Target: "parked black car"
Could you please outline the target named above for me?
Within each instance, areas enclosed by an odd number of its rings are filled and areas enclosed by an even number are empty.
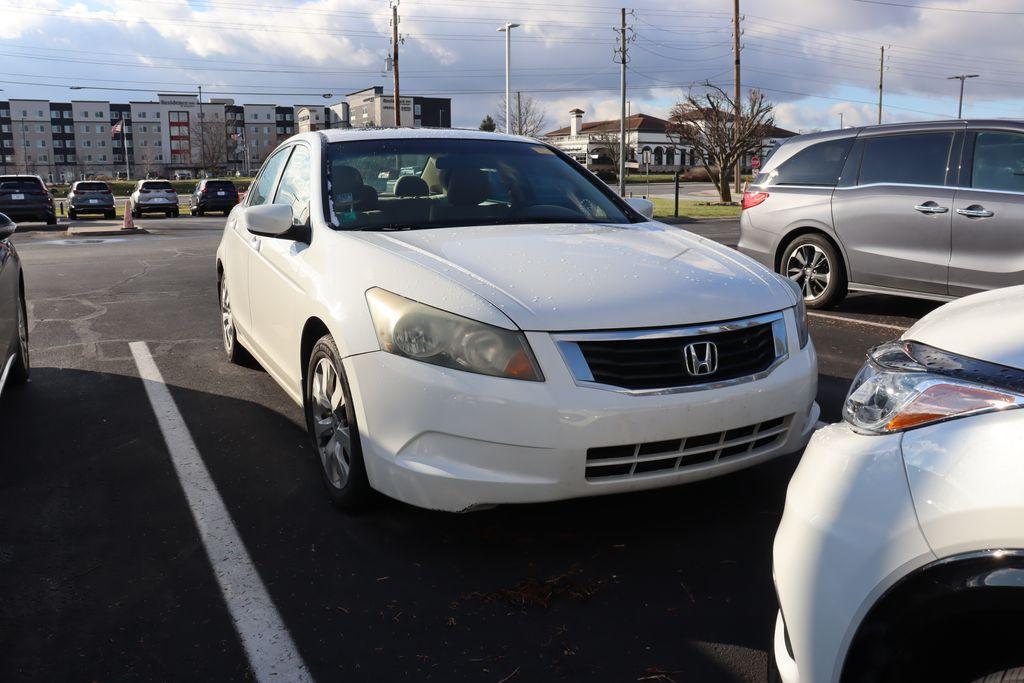
[[[16,224],[4,214],[0,213],[0,393],[6,384],[22,384],[28,380],[30,367],[29,362],[27,312],[25,301],[24,279],[18,254],[9,238],[16,230]]]
[[[108,184],[101,181],[78,181],[73,184],[68,196],[68,217],[73,220],[84,214],[102,214],[105,218],[112,219],[116,217],[116,212],[113,194]]]
[[[239,201],[239,194],[233,182],[226,180],[203,179],[194,188],[189,201],[190,214],[201,216],[208,211],[221,211],[226,216]]]
[[[32,175],[0,175],[0,212],[13,219],[44,222],[48,225],[54,225],[57,221],[53,198],[40,177]]]

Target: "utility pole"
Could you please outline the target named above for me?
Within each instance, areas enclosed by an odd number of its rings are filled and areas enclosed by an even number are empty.
[[[627,104],[626,95],[627,91],[626,80],[626,66],[628,58],[628,43],[626,35],[627,28],[626,23],[626,9],[621,7],[620,16],[619,39],[618,53],[620,65],[620,90],[621,104],[619,138],[618,189],[620,196],[625,196],[625,190],[626,160],[628,147],[626,137]]]
[[[398,0],[394,0],[392,6],[392,63],[394,83],[394,99],[395,127],[401,127],[400,101],[399,74],[399,38],[398,27],[399,23],[398,10]]]
[[[962,74],[962,75],[949,76],[947,80],[960,80],[960,87],[958,111],[957,119],[962,118],[962,112],[964,92],[964,84],[967,79],[980,77],[978,74]]]
[[[740,53],[741,49],[740,30],[740,7],[739,0],[734,0],[734,72],[735,94],[735,114],[733,134],[734,143],[738,142],[740,133],[742,104],[741,99],[741,68]],[[735,165],[735,190],[738,195],[741,189],[741,173],[742,153],[738,153]]]
[[[883,102],[884,70],[885,56],[885,45],[880,46],[880,67],[879,74],[878,97],[878,124],[882,124]]]
[[[203,175],[205,175],[206,164],[205,133],[205,122],[202,98],[202,88],[200,84],[198,88],[199,114],[200,149],[200,156]]]
[[[510,70],[511,48],[511,30],[520,26],[520,24],[507,22],[497,29],[497,32],[505,32],[505,133],[509,135],[512,131],[511,118],[511,111]]]
[[[843,112],[839,112],[840,124],[840,130],[842,130],[844,126],[844,114]]]
[[[523,135],[523,121],[522,117],[523,115],[522,108],[521,95],[521,91],[516,91],[517,98],[517,102],[516,135]]]

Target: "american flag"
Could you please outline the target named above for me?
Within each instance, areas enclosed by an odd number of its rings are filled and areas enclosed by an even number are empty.
[[[111,135],[112,139],[116,137],[117,134],[123,132],[124,128],[124,120],[120,119],[111,128]]]

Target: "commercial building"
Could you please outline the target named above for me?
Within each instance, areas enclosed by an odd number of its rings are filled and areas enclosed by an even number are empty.
[[[346,95],[352,127],[393,127],[395,123],[394,96],[384,94],[383,86],[375,86]],[[451,126],[451,98],[426,97],[410,95],[400,97],[401,124],[405,126],[446,128]]]
[[[643,113],[638,113],[626,117],[626,131],[627,165],[632,168],[645,170],[643,163],[645,153],[649,153],[651,173],[662,173],[688,170],[703,164],[691,147],[677,145],[668,134],[669,121]],[[569,126],[545,133],[543,138],[592,170],[614,169],[618,155],[620,119],[589,122],[583,122],[585,112],[575,108],[570,113]],[[778,141],[797,134],[781,128],[773,128],[762,142],[763,149],[769,149]],[[744,161],[744,168],[749,170],[751,155],[747,155]]]
[[[177,171],[197,174],[203,170],[220,174],[253,174],[276,145],[297,132],[350,126],[349,112],[353,96],[370,109],[357,125],[394,125],[393,100],[384,95],[381,87],[365,89],[333,104],[236,104],[232,99],[211,99],[200,102],[196,94],[158,94],[155,100],[116,103],[93,101],[51,102],[47,100],[0,100],[0,173],[36,173],[49,182],[68,182],[89,177],[172,177]],[[401,122],[406,126],[449,126],[451,118],[450,98],[402,97],[402,106],[409,109]],[[121,121],[123,133],[110,133]]]

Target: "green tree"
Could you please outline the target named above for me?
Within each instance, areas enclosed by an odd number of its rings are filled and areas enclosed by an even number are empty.
[[[494,120],[490,115],[486,115],[479,125],[479,130],[489,132],[494,132],[496,129],[496,125]]]

